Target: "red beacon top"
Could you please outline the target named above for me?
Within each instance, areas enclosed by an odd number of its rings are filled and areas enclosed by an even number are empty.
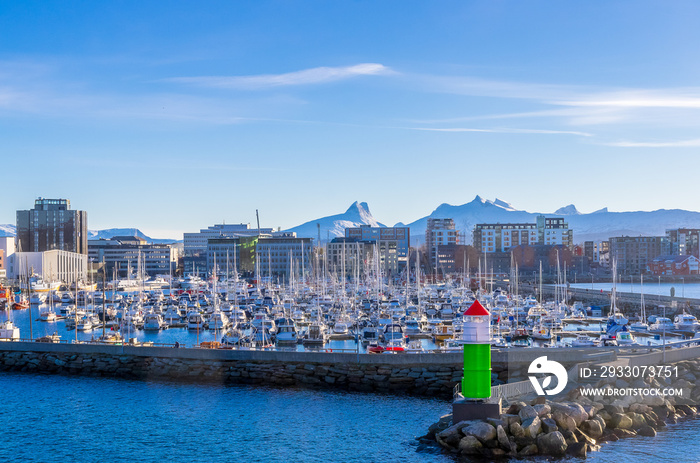
[[[490,314],[488,310],[484,308],[482,304],[478,300],[474,300],[476,301],[462,314],[465,316],[479,317],[482,316],[489,316]]]

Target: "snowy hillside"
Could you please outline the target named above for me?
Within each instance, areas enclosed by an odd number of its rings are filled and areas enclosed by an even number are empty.
[[[345,213],[334,215],[313,220],[287,230],[285,231],[296,232],[298,237],[308,237],[317,239],[318,235],[318,224],[320,224],[321,241],[325,241],[337,237],[344,236],[344,232],[345,228],[354,227],[358,227],[362,225],[369,225],[373,227],[383,227],[386,226],[376,221],[369,210],[367,203],[354,202]]]
[[[589,214],[581,214],[572,203],[552,213],[543,213],[547,216],[559,216],[565,218],[570,228],[574,229],[574,243],[581,243],[587,240],[600,241],[616,236],[657,236],[664,235],[666,229],[681,228],[700,228],[700,213],[686,210],[666,210],[627,212],[609,212],[606,207]],[[407,225],[411,228],[411,245],[419,245],[424,243],[427,218],[453,218],[457,229],[463,234],[467,244],[471,244],[474,225],[481,223],[534,223],[541,213],[520,211],[501,200],[489,201],[477,196],[471,202],[458,206],[442,204],[429,215]]]

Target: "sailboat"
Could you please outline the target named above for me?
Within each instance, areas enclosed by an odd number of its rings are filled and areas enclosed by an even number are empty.
[[[612,269],[613,277],[613,284],[611,294],[611,307],[606,330],[608,334],[612,335],[622,330],[623,326],[627,325],[629,321],[619,310],[616,305],[616,276],[617,269],[616,260],[613,259]]]
[[[646,320],[645,305],[644,299],[643,284],[643,274],[640,278],[641,307],[640,317],[640,321],[638,321],[629,325],[629,330],[636,332],[646,332],[650,329]]]

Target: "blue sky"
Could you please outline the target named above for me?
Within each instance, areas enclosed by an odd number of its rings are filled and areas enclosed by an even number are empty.
[[[700,3],[687,1],[563,2],[514,1],[374,2],[281,1],[229,2],[15,2],[0,0],[0,153],[5,173],[0,223],[14,223],[16,210],[30,208],[36,197],[68,197],[74,208],[89,211],[89,228],[136,227],[155,237],[175,237],[219,222],[255,222],[255,208],[260,210],[262,226],[288,228],[315,218],[342,212],[355,200],[368,202],[373,215],[382,223],[410,222],[426,215],[442,203],[463,204],[476,196],[507,201],[520,210],[551,212],[572,202],[584,213],[607,207],[613,211],[673,208],[700,210],[697,180],[700,176]]]

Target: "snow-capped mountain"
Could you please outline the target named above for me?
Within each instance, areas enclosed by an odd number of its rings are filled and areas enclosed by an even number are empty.
[[[421,245],[425,239],[425,232],[428,218],[452,218],[468,244],[472,242],[472,230],[477,223],[535,223],[537,215],[556,216],[564,217],[569,226],[574,232],[574,243],[581,243],[587,240],[600,241],[616,236],[663,236],[666,229],[681,228],[700,228],[700,213],[686,210],[666,210],[627,212],[610,212],[605,208],[586,214],[580,213],[573,204],[558,209],[553,213],[542,213],[522,211],[513,208],[510,204],[500,200],[489,201],[478,196],[470,202],[459,206],[442,204],[428,216],[408,224],[411,230],[411,245]],[[400,222],[397,226],[403,226]]]
[[[428,218],[453,218],[455,226],[465,236],[467,244],[471,242],[471,233],[475,224],[480,223],[503,223],[507,222],[516,223],[533,222],[538,214],[517,210],[511,204],[498,199],[494,201],[486,200],[477,195],[471,202],[457,206],[444,203],[427,216],[406,225],[400,223],[395,226],[409,226],[412,245],[421,245],[424,241]]]
[[[177,242],[177,240],[171,239],[155,239],[148,236],[136,228],[111,228],[113,229],[93,230],[88,230],[88,240],[108,239],[117,236],[136,236],[145,240],[149,243],[158,244],[171,244]]]
[[[366,202],[355,202],[347,209],[345,213],[329,216],[310,221],[284,231],[296,232],[298,237],[308,237],[317,239],[318,235],[318,225],[320,225],[321,240],[324,241],[345,235],[345,228],[356,227],[363,225],[368,225],[374,227],[385,227],[385,225],[376,221],[372,215]]]

